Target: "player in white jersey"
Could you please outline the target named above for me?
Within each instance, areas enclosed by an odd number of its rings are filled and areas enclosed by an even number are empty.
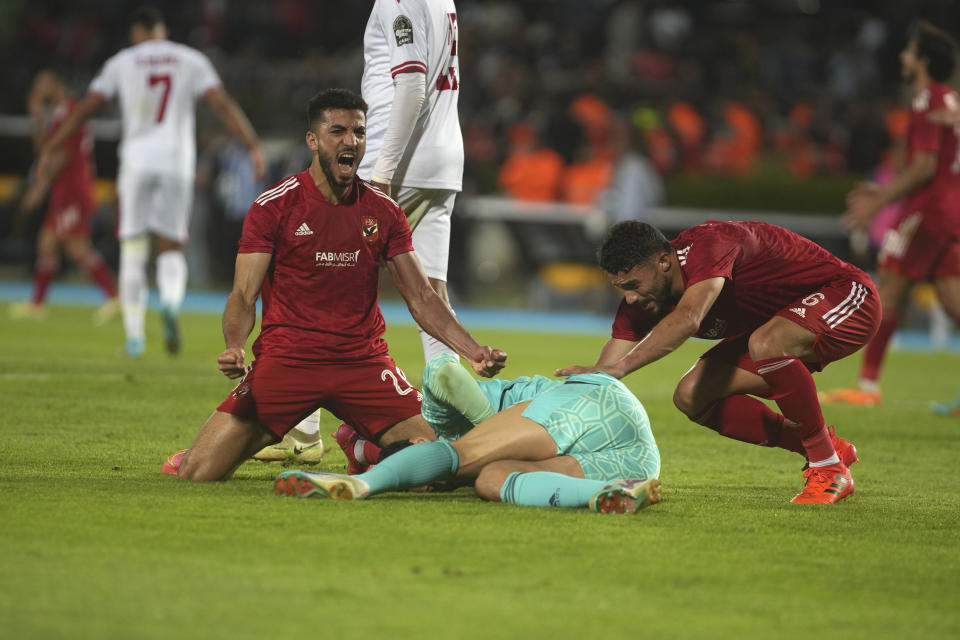
[[[120,260],[119,281],[128,356],[139,357],[144,351],[144,321],[148,289],[146,272],[152,238],[167,350],[172,354],[179,350],[180,338],[177,318],[187,284],[187,265],[182,248],[187,239],[196,164],[195,129],[195,105],[201,98],[209,104],[232,134],[241,139],[250,152],[258,181],[265,174],[265,162],[256,134],[242,110],[222,87],[219,76],[206,56],[193,48],[169,41],[162,13],[146,6],[134,12],[130,22],[131,45],[108,59],[76,110],[44,147],[45,157],[60,146],[110,99],[117,98],[121,110],[123,134],[119,149],[119,170],[118,175]],[[44,161],[41,157],[39,172],[44,171]]]
[[[362,81],[362,94],[368,105],[367,152],[357,174],[371,181],[397,200],[406,213],[413,232],[413,244],[433,287],[442,298],[449,303],[446,286],[449,253],[450,219],[456,194],[461,190],[464,159],[463,143],[458,116],[459,77],[457,15],[453,0],[393,0],[375,2],[364,33],[365,66]],[[420,328],[426,362],[449,349]]]

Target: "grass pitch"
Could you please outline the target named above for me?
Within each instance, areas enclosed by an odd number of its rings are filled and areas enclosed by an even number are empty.
[[[960,394],[957,356],[893,352],[887,367],[884,404],[876,409],[825,408],[828,421],[858,446],[862,462],[854,466],[856,496],[832,508],[788,504],[801,484],[799,455],[732,442],[685,420],[672,406],[672,387],[706,345],[694,343],[626,380],[650,414],[663,459],[664,501],[632,517],[600,516],[581,510],[541,509],[482,503],[467,489],[451,494],[389,494],[356,503],[278,498],[271,493],[278,466],[247,462],[228,483],[192,485],[159,474],[165,456],[188,445],[202,422],[232,387],[214,366],[222,344],[216,316],[185,316],[183,354],[174,360],[162,353],[158,318],[151,316],[147,355],[135,362],[122,357],[120,324],[94,329],[87,309],[56,307],[42,324],[0,320],[0,636],[10,638],[350,638],[710,638],[743,637],[946,638],[960,635],[960,472],[960,421],[930,415],[928,402]],[[477,331],[479,339],[511,352],[507,376],[549,372],[560,365],[592,363],[605,337]],[[409,327],[387,332],[393,354],[414,381],[422,367],[419,339]],[[816,376],[822,388],[852,382],[859,355]],[[324,470],[343,471],[344,458],[328,436]],[[328,435],[337,423],[327,414],[321,428]]]

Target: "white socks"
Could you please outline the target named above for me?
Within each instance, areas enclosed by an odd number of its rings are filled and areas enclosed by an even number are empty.
[[[170,250],[159,254],[156,259],[156,277],[162,306],[171,310],[174,314],[178,313],[182,304],[186,289],[188,273],[186,260],[184,254],[181,250]]]
[[[321,410],[319,409],[305,418],[293,428],[307,435],[312,435],[319,432],[319,425]]]
[[[146,267],[149,256],[149,241],[145,235],[133,238],[120,240],[119,281],[119,294],[121,302],[124,328],[128,339],[144,339],[144,319],[146,308],[148,290],[146,272]]]

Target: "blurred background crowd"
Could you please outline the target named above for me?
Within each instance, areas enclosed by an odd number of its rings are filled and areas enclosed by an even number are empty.
[[[898,60],[910,23],[920,16],[954,34],[960,33],[960,3],[942,0],[457,0],[461,67],[460,112],[466,155],[463,207],[472,197],[498,195],[514,201],[535,201],[601,209],[608,221],[640,216],[658,206],[839,215],[844,193],[859,178],[883,179],[895,171],[907,121]],[[343,86],[358,89],[363,66],[362,35],[372,2],[356,0],[169,0],[157,3],[167,17],[171,38],[205,51],[267,145],[271,163],[269,182],[304,167],[309,159],[302,142],[305,102],[322,87]],[[62,71],[79,96],[104,60],[127,43],[126,20],[133,5],[125,1],[7,0],[0,7],[0,50],[4,70],[0,100],[0,175],[4,175],[1,261],[19,260],[28,270],[30,243],[12,222],[15,200],[33,160],[27,133],[19,119],[32,75],[49,64]],[[263,185],[254,184],[245,155],[201,112],[198,129],[201,161],[195,228],[206,240],[191,258],[191,276],[201,285],[228,282],[243,214]],[[115,131],[102,127],[97,142],[98,175],[109,183],[116,170]],[[451,279],[467,290],[474,275],[451,265]],[[463,244],[464,226],[455,222],[454,245]],[[109,210],[109,186],[100,194]]]

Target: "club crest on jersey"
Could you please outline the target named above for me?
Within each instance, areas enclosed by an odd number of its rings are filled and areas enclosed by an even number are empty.
[[[412,24],[409,18],[403,15],[399,15],[395,20],[393,24],[393,29],[395,33],[397,46],[400,46],[413,43],[413,31]]]
[[[361,223],[362,233],[365,240],[369,243],[373,243],[378,239],[379,229],[378,220],[376,217],[368,216],[362,216]]]

